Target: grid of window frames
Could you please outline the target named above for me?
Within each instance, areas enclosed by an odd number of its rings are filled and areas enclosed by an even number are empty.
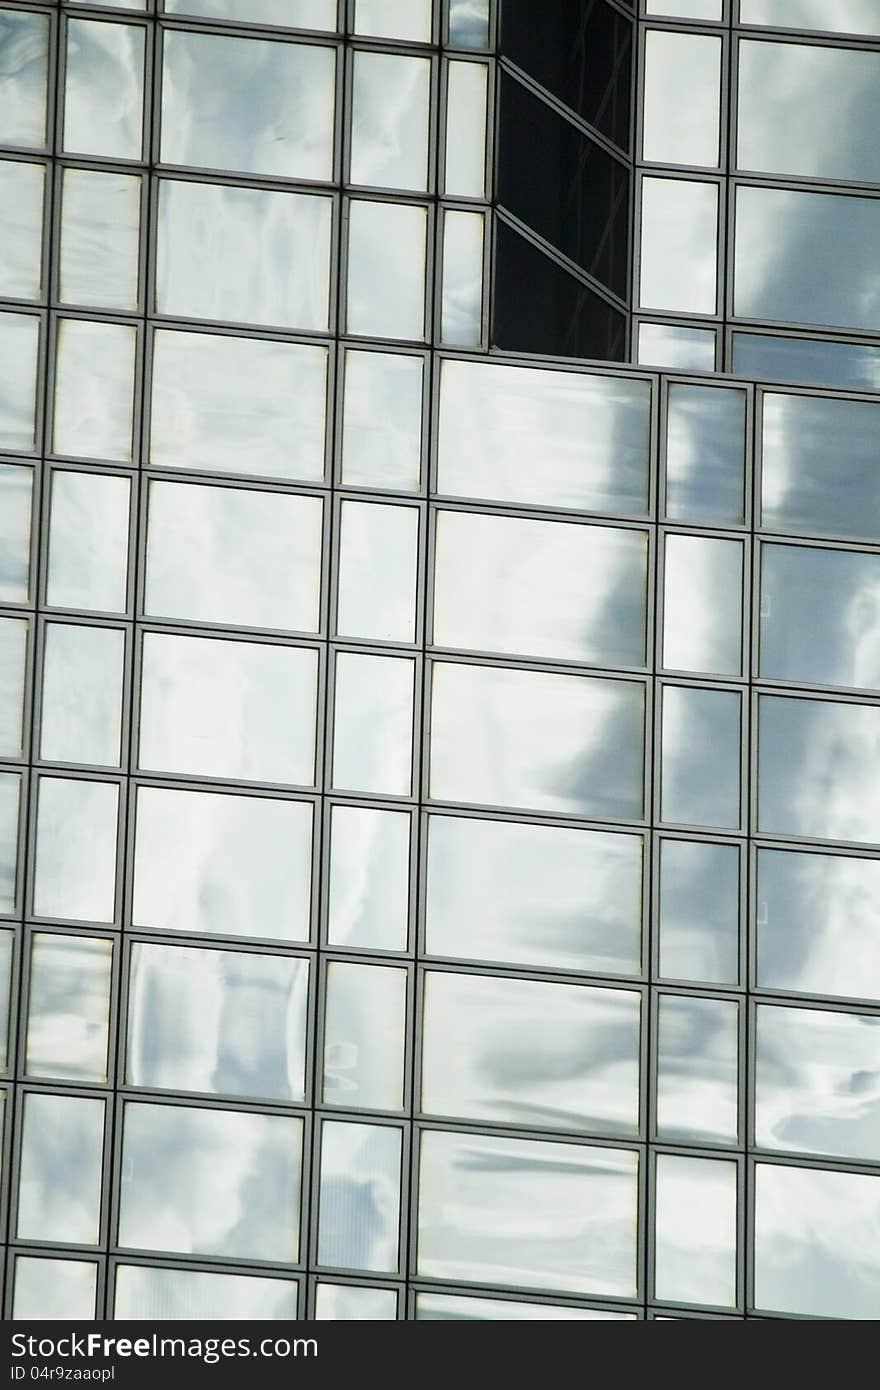
[[[880,717],[877,632],[876,399],[494,358],[441,340],[443,316],[408,317],[405,224],[359,223],[358,204],[436,223],[448,205],[398,173],[416,121],[377,135],[366,196],[337,207],[332,160],[355,160],[359,54],[432,63],[431,121],[442,108],[437,63],[490,67],[481,5],[453,4],[448,33],[412,27],[420,6],[361,0],[339,45],[324,3],[264,1],[265,28],[242,29],[235,0],[190,0],[185,23],[117,7],[0,6],[18,45],[0,71],[32,125],[3,134],[3,160],[42,171],[51,194],[15,242],[31,273],[3,303],[0,739],[0,903],[9,1006],[4,1166],[8,1316],[528,1319],[878,1315],[880,992]],[[142,93],[177,116],[159,132],[160,172],[149,189],[137,137]],[[323,64],[306,117],[272,104],[313,89],[282,75],[290,61]],[[131,30],[102,38],[81,81],[67,25]],[[45,71],[58,94],[54,146],[43,143]],[[184,46],[227,42],[229,60],[196,61]],[[69,109],[104,102],[83,120],[68,157]],[[167,57],[183,34],[175,96]],[[275,27],[294,10],[309,35]]]

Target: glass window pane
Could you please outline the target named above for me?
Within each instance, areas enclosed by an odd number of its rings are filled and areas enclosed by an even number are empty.
[[[321,481],[324,476],[325,424],[328,354],[324,347],[234,337],[159,330],[154,336],[150,460],[154,466]]]
[[[830,32],[861,33],[871,36],[880,34],[880,0],[836,0],[832,8],[824,0],[740,0],[740,23],[821,30]]]
[[[338,789],[402,796],[411,795],[415,663],[411,660],[371,656],[342,652],[336,658],[333,755],[333,786]]]
[[[396,1320],[398,1295],[395,1289],[379,1289],[366,1286],[342,1285],[320,1282],[316,1288],[315,1320]]]
[[[157,1089],[303,1102],[305,1098],[305,1068],[310,962],[294,957],[160,945],[137,942],[131,948],[125,1078],[128,1085]]]
[[[32,468],[6,463],[0,465],[0,602],[15,603],[27,603],[30,592],[30,569],[33,475]]]
[[[138,281],[141,177],[109,172],[66,168],[62,174],[59,288],[60,302],[113,309],[137,309],[139,300]]]
[[[718,212],[718,187],[715,183],[643,177],[641,189],[640,304],[647,308],[713,315],[716,311],[716,275]]]
[[[723,0],[646,0],[645,8],[647,13],[653,15],[672,15],[676,17],[720,22],[723,17]]]
[[[660,852],[659,924],[659,973],[666,978],[736,985],[739,979],[739,934],[740,856],[738,846],[663,839]]]
[[[606,513],[642,513],[648,508],[648,460],[651,387],[647,382],[569,372],[460,361],[444,361],[441,369],[438,490],[449,495],[494,499],[529,505],[543,505]]]
[[[741,524],[745,519],[744,498],[746,393],[740,390],[671,382],[667,398],[666,473],[666,515],[676,520],[727,525]]]
[[[423,1112],[528,1127],[595,1130],[628,1136],[639,1132],[639,1095],[640,996],[633,992],[497,977],[430,971],[425,976],[421,1086]]]
[[[33,452],[35,448],[37,367],[40,335],[40,322],[37,316],[0,312],[0,448],[18,452]]]
[[[667,668],[725,675],[740,675],[742,668],[742,608],[744,546],[739,542],[672,534],[665,536],[664,557],[663,662]]]
[[[119,1243],[123,1247],[286,1263],[296,1262],[299,1250],[299,1219],[303,1121],[297,1117],[249,1112],[128,1102],[125,1106],[119,1227]]]
[[[166,13],[177,13],[215,18],[226,18],[253,24],[262,24],[329,31],[336,30],[336,0],[165,0],[164,9]]]
[[[329,275],[332,203],[328,197],[282,191],[166,180],[159,185],[156,309],[161,314],[320,331],[327,331],[329,307]]]
[[[117,1320],[141,1320],[151,1322],[206,1320],[267,1320],[288,1321],[296,1318],[298,1309],[298,1284],[288,1280],[167,1268],[120,1264],[116,1267],[113,1317]],[[187,10],[196,13],[196,0],[187,0]]]
[[[847,856],[758,849],[756,910],[757,922],[757,984],[765,988],[880,1000],[880,861]]]
[[[108,1047],[113,945],[108,939],[35,933],[31,942],[25,1070],[31,1076],[53,1077],[72,1081],[105,1082],[108,1077]]]
[[[0,293],[6,298],[40,299],[42,283],[42,238],[45,171],[43,165],[0,160],[0,236],[4,249],[3,259],[0,265]]]
[[[722,44],[721,37],[647,30],[645,35],[644,106],[643,158],[648,161],[697,166],[718,166],[719,142]]]
[[[337,605],[337,631],[340,635],[392,642],[414,642],[416,635],[416,585],[418,566],[419,515],[415,508],[342,501],[340,512],[338,600]]]
[[[871,1320],[876,1314],[878,1283],[876,1231],[880,1222],[880,1181],[876,1176],[757,1163],[755,1173],[755,1300],[757,1308],[816,1317]]]
[[[125,463],[132,460],[134,385],[137,330],[126,325],[91,322],[85,320],[63,319],[59,322],[56,353],[55,398],[52,445],[54,453],[77,457],[101,458]]]
[[[806,684],[826,684],[870,689],[880,686],[880,643],[878,637],[877,599],[880,592],[880,555],[800,546],[764,545],[761,550],[760,676]]]
[[[636,1296],[638,1153],[626,1150],[429,1130],[422,1133],[419,1184],[418,1274],[428,1277],[625,1297]]]
[[[142,768],[203,776],[293,784],[313,784],[315,774],[318,654],[314,649],[146,633],[144,637],[138,762]]]
[[[527,655],[611,666],[644,665],[647,591],[647,533],[641,531],[579,525],[439,510],[435,541],[434,642],[439,646]]]
[[[2,929],[0,933],[0,1070],[5,1072],[9,1067],[10,1060],[9,1056],[12,972],[15,949],[15,933],[11,930]],[[3,796],[2,784],[7,778],[0,778],[0,801]]]
[[[23,756],[24,702],[28,632],[27,620],[0,617],[0,756],[18,758]]]
[[[290,496],[277,493],[159,482],[150,482],[144,608],[148,615],[185,618],[197,622],[316,632],[320,624],[323,501],[319,498]]]
[[[666,686],[662,696],[662,819],[667,822],[735,829],[740,825],[741,741],[741,697],[737,692]]]
[[[761,524],[768,529],[880,539],[880,471],[877,467],[876,438],[880,423],[880,403],[769,393],[763,396],[762,487]]]
[[[35,915],[78,921],[112,922],[114,917],[117,825],[119,788],[117,783],[42,777],[39,782],[34,896],[33,907]]]
[[[94,1262],[47,1259],[20,1255],[15,1258],[14,1290],[12,1316],[13,1320],[40,1321],[71,1320],[93,1320],[96,1315],[96,1301],[98,1264]]]
[[[329,180],[333,175],[333,151],[336,56],[333,48],[167,30],[163,32],[161,162],[307,180]]]
[[[103,1100],[48,1094],[28,1093],[24,1100],[16,1235],[18,1239],[95,1245],[99,1243],[105,1105]]]
[[[354,51],[353,72],[350,181],[355,184],[422,191],[427,189],[431,64],[429,59],[397,55]]]
[[[431,0],[355,0],[354,33],[381,37],[402,39],[425,43],[431,41]]]
[[[450,45],[471,48],[484,48],[489,46],[489,0],[448,0],[448,39]]]
[[[446,150],[444,191],[448,196],[484,198],[486,189],[486,133],[488,82],[488,66],[481,63],[450,61],[447,70]],[[450,11],[450,36],[455,32],[455,14]],[[461,39],[451,37],[449,41],[462,43]],[[464,29],[459,15],[459,30]],[[482,46],[478,43],[465,46]]]
[[[336,805],[331,810],[328,930],[329,945],[362,947],[382,951],[406,950],[408,937],[410,818],[407,814],[370,808]]]
[[[17,894],[18,838],[21,785],[21,776],[7,771],[0,772],[0,912],[13,914],[16,910]]]
[[[657,1080],[657,1134],[661,1139],[720,1144],[736,1143],[738,1135],[738,1004],[731,1001],[661,994],[659,1001]]]
[[[656,1166],[655,1297],[667,1301],[733,1307],[737,1300],[737,1166],[733,1163],[659,1153]]]
[[[119,629],[51,623],[45,626],[41,712],[40,759],[104,765],[118,765],[120,758],[125,657],[125,633]]]
[[[617,819],[640,819],[643,809],[644,687],[637,683],[489,667],[436,663],[433,672],[430,795],[434,799],[477,803]]]
[[[49,49],[49,17],[40,14],[3,8],[0,15],[0,143],[16,146],[43,148],[46,142],[46,102]]]
[[[880,329],[880,308],[875,292],[875,249],[880,237],[880,200],[829,193],[761,187],[739,187],[736,191],[734,270],[734,311],[737,316],[870,330]]]
[[[756,1015],[755,1140],[763,1147],[870,1161],[880,1158],[877,1090],[871,1083],[880,1063],[880,1018],[873,1015],[759,1005]]]
[[[425,298],[427,211],[422,207],[358,200],[349,202],[347,333],[417,340],[425,337]]]
[[[331,961],[327,967],[323,1065],[323,1103],[352,1108],[400,1110],[404,1103],[404,1069],[407,975],[403,970]]]
[[[344,412],[342,439],[342,481],[345,486],[386,488],[402,491],[418,490],[420,484],[423,359],[419,357],[347,350],[345,354]]]
[[[712,329],[698,329],[674,323],[655,323],[641,322],[638,327],[638,363],[643,365],[658,366],[668,369],[705,372],[714,372],[716,360],[716,331]]]
[[[443,215],[443,256],[441,322],[441,339],[444,344],[478,347],[482,340],[484,218],[482,214],[451,210],[446,210]]]
[[[639,973],[642,899],[642,840],[640,836],[445,816],[430,816],[428,826],[426,951],[434,955],[608,974]]]
[[[742,376],[792,382],[820,383],[858,390],[880,390],[880,348],[868,343],[847,342],[830,339],[788,336],[779,333],[767,334],[733,332],[732,337],[732,372]]]
[[[106,23],[69,19],[67,23],[64,105],[64,151],[138,161],[142,156],[145,28],[132,24]]]
[[[760,696],[758,725],[759,747],[758,828],[769,833],[866,842],[880,842],[880,707],[836,702]]]
[[[312,803],[141,786],[137,793],[137,806],[132,924],[157,930],[307,942],[310,935],[312,836]]]
[[[54,470],[52,474],[47,585],[47,603],[53,606],[102,611],[125,611],[128,573],[130,478],[94,473]]]
[[[320,1200],[318,1227],[318,1262],[323,1265],[381,1272],[396,1272],[399,1256],[399,1220],[402,1147],[402,1130],[388,1126],[325,1121],[321,1129]]]
[[[468,1321],[476,1320],[507,1321],[588,1320],[635,1320],[635,1314],[570,1306],[466,1296],[426,1293],[418,1292],[416,1296],[416,1320],[445,1320]]]

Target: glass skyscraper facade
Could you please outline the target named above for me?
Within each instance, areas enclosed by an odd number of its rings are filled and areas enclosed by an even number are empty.
[[[605,1319],[880,1318],[880,155],[880,0],[551,0],[184,0],[102,5],[0,2],[0,936],[5,1316],[12,1318]]]

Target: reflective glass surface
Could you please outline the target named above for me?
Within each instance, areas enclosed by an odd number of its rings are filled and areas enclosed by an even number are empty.
[[[0,235],[4,249],[3,261],[0,267],[0,293],[6,298],[38,299],[41,293],[42,275],[42,231],[45,172],[42,165],[0,160]]]
[[[343,1285],[321,1281],[317,1286],[315,1302],[315,1320],[396,1320],[398,1296],[395,1290],[374,1288],[367,1286]]]
[[[829,339],[786,336],[782,334],[765,334],[736,332],[731,335],[732,357],[732,370],[739,375],[782,381],[820,383],[857,390],[880,389],[880,349],[870,343],[845,342]]]
[[[719,158],[719,134],[722,43],[720,37],[650,30],[645,31],[643,158],[648,161],[687,165],[717,166]]]
[[[355,51],[353,63],[352,115],[350,169],[350,181],[355,184],[423,191],[427,188],[431,62],[425,58]]]
[[[714,183],[644,177],[642,182],[639,304],[646,308],[713,315],[716,311],[718,188]]]
[[[339,635],[390,642],[414,642],[416,633],[416,584],[418,564],[419,513],[416,509],[345,501],[341,504],[339,536],[340,553],[336,628]]]
[[[327,966],[324,1036],[323,1099],[325,1103],[346,1107],[398,1111],[404,1105],[404,1060],[407,976],[405,970],[332,961]]]
[[[657,1133],[661,1139],[720,1144],[735,1143],[738,1135],[738,1004],[727,1000],[706,999],[681,995],[661,995],[659,1001],[657,1068]]]
[[[687,522],[739,525],[744,519],[746,393],[742,391],[673,381],[668,391],[665,465],[666,479],[666,514],[671,519]]]
[[[298,1304],[297,1283],[287,1280],[120,1263],[116,1266],[114,1316],[118,1320],[142,1320],[150,1322],[205,1320],[289,1320],[296,1317]],[[187,0],[187,10],[195,11],[195,0]]]
[[[638,327],[638,348],[637,361],[641,364],[672,369],[711,372],[715,370],[716,350],[716,333],[714,329],[702,329],[679,325],[675,323],[642,323]]]
[[[443,264],[441,318],[441,341],[448,345],[479,347],[482,339],[484,219],[482,214],[446,209],[443,219]]]
[[[876,456],[876,432],[880,426],[880,405],[870,402],[768,392],[763,398],[761,521],[767,529],[880,539],[880,476]]]
[[[431,36],[431,0],[355,0],[354,32],[359,34],[429,43]]]
[[[3,144],[43,149],[46,139],[46,91],[49,50],[49,18],[36,12],[20,11],[4,8],[0,13],[0,135]]]
[[[427,243],[427,210],[422,207],[357,199],[349,202],[348,277],[346,321],[347,332],[375,337],[418,340],[425,336],[425,286]]]
[[[33,481],[33,469],[13,464],[1,464],[0,469],[0,602],[26,603],[29,595]]]
[[[14,1265],[14,1291],[12,1314],[14,1320],[42,1321],[69,1320],[89,1320],[95,1318],[98,1264],[91,1261],[49,1259],[18,1255]]]
[[[362,486],[409,491],[418,489],[421,472],[422,389],[423,363],[422,357],[347,350],[345,356],[344,412],[342,446],[342,481],[345,486]]]
[[[120,760],[125,646],[125,633],[119,629],[56,623],[45,626],[42,688],[40,756],[43,760],[117,766]]]
[[[112,922],[114,917],[116,866],[116,844],[119,789],[117,783],[42,777],[39,784],[37,807],[36,856],[33,907],[35,915],[80,921]]]
[[[337,804],[331,812],[328,938],[331,945],[363,947],[379,950],[405,950],[407,945],[408,922],[410,818],[404,813]]]
[[[333,755],[333,786],[338,789],[409,797],[411,791],[415,663],[410,660],[342,652],[336,658]]]
[[[738,676],[742,668],[742,598],[744,547],[740,542],[671,534],[665,537],[664,568],[663,665],[671,669]]]
[[[482,48],[488,46],[489,34],[489,0],[448,0],[448,37],[450,45],[471,48]]]
[[[125,611],[129,554],[129,516],[131,483],[128,478],[80,471],[55,470],[52,474],[46,602],[53,606],[103,611]]]
[[[416,1320],[469,1320],[512,1321],[583,1320],[626,1320],[636,1315],[606,1310],[580,1308],[561,1304],[542,1304],[530,1302],[418,1292],[416,1296]]]
[[[740,0],[740,19],[742,23],[789,27],[871,35],[880,35],[880,0],[836,0],[833,7],[820,0]]]
[[[62,318],[58,326],[53,427],[53,452],[67,456],[103,459],[125,463],[132,461],[134,379],[137,338],[134,326]]]
[[[15,911],[18,858],[18,849],[17,845],[21,786],[21,776],[8,772],[0,772],[0,912],[11,913]]]
[[[321,1265],[382,1272],[395,1272],[398,1264],[400,1187],[402,1154],[402,1131],[396,1127],[324,1121],[321,1131],[318,1261]]]
[[[105,1107],[103,1099],[36,1093],[27,1093],[24,1099],[16,1234],[19,1239],[94,1246],[99,1243]]]
[[[659,972],[665,978],[700,981],[718,984],[737,984],[739,977],[739,934],[740,856],[738,846],[670,839],[663,839],[660,852],[659,926]]]
[[[760,676],[806,684],[826,684],[870,689],[880,687],[880,555],[839,550],[765,544],[761,549]]]
[[[662,694],[661,813],[663,821],[732,829],[740,824],[741,759],[741,698],[738,692],[666,686]]]
[[[28,634],[28,624],[26,620],[0,616],[0,757],[21,758],[23,751],[24,721],[24,695]]]
[[[450,196],[483,198],[485,192],[486,178],[486,132],[488,81],[488,67],[483,64],[451,61],[447,71],[447,91],[445,193]],[[450,10],[450,36],[454,28],[454,14]]]
[[[143,108],[145,28],[132,24],[104,23],[70,18],[67,23],[63,125],[63,147],[66,152],[134,160],[141,159],[143,140]]]
[[[40,331],[40,323],[37,316],[0,312],[0,448],[14,451],[33,452],[35,445],[37,365]]]
[[[324,30],[336,30],[336,0],[164,0],[165,13],[178,13],[221,19],[225,18],[257,24],[286,25],[297,28]]]
[[[655,1294],[657,1299],[732,1307],[737,1302],[737,1171],[736,1164],[662,1153],[657,1156],[654,1279]]]
[[[43,933],[35,933],[31,941],[25,1069],[31,1077],[53,1077],[70,1081],[103,1082],[107,1080],[113,945],[108,939]]]

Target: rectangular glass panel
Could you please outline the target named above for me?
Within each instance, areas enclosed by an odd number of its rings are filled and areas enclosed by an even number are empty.
[[[387,38],[403,39],[423,43],[430,43],[432,30],[431,19],[431,0],[355,0],[354,33]]]
[[[640,996],[634,992],[488,976],[431,971],[425,973],[421,1078],[421,1108],[426,1113],[521,1126],[596,1131],[628,1136],[639,1133],[639,1086]]]
[[[160,158],[163,163],[237,171],[249,174],[308,180],[330,180],[333,176],[333,155],[336,55],[333,48],[165,29],[163,33],[161,139]]]
[[[306,1036],[310,962],[295,957],[161,945],[134,942],[130,957],[125,1081],[132,1086],[303,1103],[305,1097]]]
[[[125,664],[125,632],[119,629],[52,623],[45,626],[41,712],[40,759],[111,766],[119,764],[122,727],[123,683]]]
[[[648,509],[648,483],[651,386],[649,382],[580,373],[461,361],[444,361],[441,365],[438,490],[449,495],[569,508],[604,513],[642,513]]]
[[[142,768],[210,777],[310,785],[315,779],[318,655],[314,649],[146,633],[144,637],[139,739],[139,764]]]
[[[418,1292],[416,1296],[415,1320],[450,1320],[463,1321],[486,1320],[495,1321],[604,1320],[634,1320],[636,1314],[585,1308],[561,1304],[544,1304],[469,1296],[426,1293]]]
[[[150,459],[152,466],[323,481],[328,354],[324,347],[215,335],[160,330],[154,333]]]
[[[768,529],[880,539],[880,470],[877,466],[876,439],[880,424],[879,403],[767,392],[763,397],[761,525]]]
[[[367,1286],[343,1285],[321,1282],[317,1285],[314,1320],[396,1320],[398,1295],[395,1289],[374,1288]]]
[[[263,24],[329,31],[336,30],[336,0],[165,0],[164,9],[166,13],[177,13],[215,18],[226,18],[253,24]]]
[[[422,357],[347,350],[345,356],[344,413],[342,436],[342,481],[345,486],[385,488],[407,492],[419,489],[421,473],[422,394],[424,365]]]
[[[320,331],[327,331],[329,310],[330,249],[333,206],[328,196],[163,179],[159,186],[156,287],[156,310],[161,314]]]
[[[720,22],[723,17],[723,0],[646,0],[646,14],[669,15],[681,18]]]
[[[104,474],[55,470],[52,474],[46,600],[49,605],[77,609],[124,612],[126,608],[129,542],[130,478]]]
[[[793,835],[861,842],[880,842],[880,706],[765,696],[760,696],[758,726],[758,829],[772,834]]]
[[[404,1104],[404,1070],[407,976],[405,970],[331,961],[327,967],[322,1090],[323,1103],[345,1107],[381,1110],[400,1110]]]
[[[0,140],[3,144],[41,149],[46,145],[46,103],[49,48],[49,16],[4,8],[0,13],[0,50],[3,56],[0,72]]]
[[[435,815],[429,817],[426,904],[426,951],[434,955],[608,974],[639,973],[642,895],[642,837],[560,827]]]
[[[669,518],[685,522],[737,525],[745,521],[744,498],[746,393],[741,390],[672,382],[667,396],[666,472],[666,514]]]
[[[11,990],[13,962],[15,953],[15,933],[11,930],[2,929],[0,933],[0,1070],[7,1071],[10,1062],[9,1051],[9,1031],[11,1008]],[[0,819],[3,815],[2,802],[4,788],[2,784],[6,779],[0,777]]]
[[[380,1272],[395,1272],[398,1266],[402,1143],[402,1131],[397,1127],[325,1121],[321,1129],[320,1202],[318,1228],[318,1262],[323,1265]]]
[[[419,1181],[418,1274],[428,1277],[634,1298],[637,1286],[637,1231],[638,1153],[627,1150],[451,1132],[422,1132]]]
[[[42,242],[45,169],[43,165],[0,159],[0,237],[4,250],[0,271],[0,294],[6,298],[40,299],[42,284]]]
[[[4,383],[0,397],[0,448],[17,452],[33,452],[35,448],[37,370],[40,335],[40,319],[33,315],[0,312],[0,379]]]
[[[880,390],[880,348],[868,343],[846,342],[829,339],[788,336],[782,334],[735,332],[731,336],[732,352],[732,371],[738,375],[781,381],[821,383],[857,390]]]
[[[30,566],[33,478],[33,469],[13,464],[0,464],[0,602],[13,603],[27,603],[30,592]]]
[[[126,1102],[124,1112],[119,1229],[121,1247],[284,1263],[295,1263],[299,1253],[299,1220],[303,1125],[299,1117],[228,1110]]]
[[[742,670],[743,628],[743,571],[744,547],[740,542],[669,534],[665,536],[664,559],[663,666],[671,669],[738,676]]]
[[[38,1258],[18,1255],[15,1260],[14,1289],[12,1320],[42,1321],[71,1320],[94,1320],[96,1313],[97,1276],[99,1267],[97,1262]]]
[[[659,973],[666,978],[735,985],[739,982],[739,932],[740,854],[736,845],[666,839],[661,842],[659,905]]]
[[[737,1164],[668,1154],[657,1155],[654,1278],[655,1297],[659,1300],[734,1308],[737,1301]]]
[[[441,510],[437,512],[433,620],[433,640],[439,646],[544,657],[609,666],[645,665],[648,534],[640,531]]]
[[[17,774],[5,771],[0,773],[0,913],[11,913],[15,912],[17,896],[18,837],[21,785],[21,777]]]
[[[716,167],[719,160],[719,146],[722,44],[720,37],[653,30],[645,31],[643,158],[648,161],[683,165]]]
[[[31,942],[25,1070],[29,1076],[59,1078],[64,1080],[102,1083],[108,1079],[108,1051],[113,945],[108,939],[35,933]]]
[[[20,758],[23,754],[24,712],[24,694],[27,656],[28,624],[27,620],[0,617],[0,757]]]
[[[317,632],[320,624],[323,501],[319,498],[290,496],[278,493],[151,481],[149,487],[144,611],[148,614],[216,624]]]
[[[484,218],[482,214],[448,210],[443,215],[443,258],[441,324],[441,340],[445,345],[480,346],[482,335]]]
[[[447,70],[446,153],[444,191],[447,196],[484,198],[486,186],[486,133],[488,82],[488,66],[482,63],[450,61]],[[454,15],[450,12],[450,35],[454,30]]]
[[[29,1092],[24,1099],[16,1234],[19,1239],[90,1245],[99,1244],[105,1108],[104,1100]]]
[[[137,330],[132,326],[68,319],[59,321],[56,353],[53,452],[63,455],[104,459],[126,463],[132,461],[134,386]]]
[[[117,783],[43,777],[39,781],[33,910],[36,915],[76,921],[112,922],[114,917],[117,825],[119,788]]]
[[[662,769],[661,818],[667,822],[735,829],[740,825],[741,760],[741,695],[737,692],[666,686],[662,696]]]
[[[732,1001],[662,994],[659,999],[657,1074],[657,1134],[661,1139],[720,1144],[736,1143],[738,1135],[738,1031],[739,1005]]]
[[[139,160],[142,154],[143,132],[144,62],[146,29],[137,25],[68,19],[67,24],[63,126],[63,151],[122,159]]]
[[[340,636],[364,638],[380,641],[413,643],[416,635],[416,585],[418,566],[419,512],[414,508],[343,501],[340,510],[338,601],[336,630]]]
[[[362,947],[382,951],[406,950],[408,937],[410,818],[406,813],[338,805],[331,809],[328,932],[330,945]]]
[[[880,0],[834,0],[833,7],[824,0],[740,0],[740,23],[772,26],[822,30],[822,31],[864,34],[870,36],[880,35]]]
[[[350,182],[354,184],[422,191],[427,190],[431,63],[427,58],[355,51],[353,57]]]
[[[638,325],[638,352],[636,360],[640,364],[676,370],[711,372],[715,371],[716,355],[716,330],[693,328],[674,323],[655,323],[643,322]]]
[[[448,41],[450,45],[468,48],[485,48],[489,46],[489,0],[448,0]]]
[[[185,1269],[118,1264],[115,1273],[115,1297],[113,1315],[116,1320],[153,1322],[207,1320],[261,1320],[284,1321],[295,1319],[298,1311],[298,1285],[291,1280],[205,1272]],[[196,12],[197,0],[186,0],[187,11]]]
[[[141,177],[116,173],[66,168],[62,174],[59,289],[61,303],[90,305],[99,308],[135,310],[139,300],[138,285]]]
[[[346,331],[353,334],[419,340],[425,337],[425,298],[427,210],[423,207],[358,200],[349,202],[348,275]]]
[[[836,855],[758,849],[756,909],[757,924],[757,984],[761,988],[880,1000],[880,860]]]
[[[640,819],[643,809],[644,687],[640,684],[541,672],[444,663],[434,664],[433,677],[430,788],[431,798],[615,819]]]
[[[138,788],[134,869],[133,925],[150,929],[307,942],[310,935],[312,836],[312,803],[151,787]]]
[[[640,305],[651,309],[704,314],[716,313],[716,274],[718,215],[718,187],[715,183],[651,177],[644,177],[641,186]]]
[[[343,652],[336,657],[333,756],[333,786],[338,789],[402,796],[411,795],[415,663],[408,659],[369,656]]]

